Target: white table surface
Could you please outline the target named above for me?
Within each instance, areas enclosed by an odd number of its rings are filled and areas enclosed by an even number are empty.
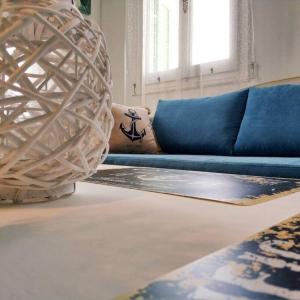
[[[300,193],[294,194],[254,206],[242,207],[193,199],[86,183],[78,183],[76,193],[68,198],[46,203],[20,206],[0,205],[0,299],[7,300],[106,300],[140,287],[160,276],[227,245],[238,242],[259,231],[300,212]]]

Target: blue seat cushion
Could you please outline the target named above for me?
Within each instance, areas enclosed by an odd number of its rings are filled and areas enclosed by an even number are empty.
[[[283,85],[264,88],[251,88],[250,90],[245,113],[235,147],[235,154],[239,156],[241,155],[250,156],[279,156],[300,157],[300,85]]]
[[[153,127],[158,141],[163,151],[167,153],[176,154],[203,154],[230,155],[233,153],[233,149],[244,113],[248,94],[248,89],[241,91],[235,92],[213,97],[198,99],[172,100],[160,100],[158,104],[153,123]]]
[[[104,164],[120,165],[164,168],[190,170],[213,172],[252,175],[291,178],[300,178],[300,158],[274,157],[247,157],[225,156],[192,155],[176,155],[162,154],[158,155],[138,154],[109,154]]]

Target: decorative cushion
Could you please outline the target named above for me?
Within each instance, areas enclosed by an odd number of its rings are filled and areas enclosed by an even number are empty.
[[[245,113],[235,147],[235,154],[249,156],[287,156],[300,157],[300,85],[283,85],[264,88],[251,88],[250,91]]]
[[[201,154],[232,155],[233,149],[243,116],[246,104],[248,94],[248,90],[243,90],[214,97],[196,99],[176,100],[160,100],[157,109],[153,122],[153,126],[156,136],[161,147],[164,152],[172,154]]]
[[[149,115],[149,111],[147,108],[137,107],[130,107],[113,103],[112,108],[112,113],[114,117],[115,121],[110,140],[110,153],[156,153],[160,152],[160,149],[155,139],[155,138],[150,121]]]

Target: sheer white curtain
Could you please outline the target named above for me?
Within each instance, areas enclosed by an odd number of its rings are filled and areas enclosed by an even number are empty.
[[[184,98],[202,96],[207,93],[208,88],[215,86],[217,91],[219,85],[231,84],[239,88],[255,76],[254,37],[252,0],[127,0],[127,103],[154,107],[158,98]]]

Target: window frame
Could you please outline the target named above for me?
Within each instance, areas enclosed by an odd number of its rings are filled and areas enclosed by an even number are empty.
[[[147,48],[149,49],[146,38],[145,40],[145,49],[146,61],[147,63],[145,67],[145,82],[146,86],[159,84],[181,80],[185,81],[190,79],[197,78],[201,75],[202,76],[211,78],[221,73],[231,73],[238,70],[239,60],[239,47],[238,43],[242,40],[241,33],[238,29],[238,16],[240,5],[238,4],[238,0],[230,0],[231,23],[230,26],[230,53],[232,53],[229,59],[216,61],[195,65],[191,65],[192,55],[192,37],[191,18],[192,0],[189,4],[188,11],[185,13],[181,7],[179,8],[179,55],[178,68],[159,72],[148,73],[149,68],[148,65],[149,60]],[[146,12],[145,14],[146,18],[146,37],[148,36],[149,24],[149,4],[145,5]],[[179,0],[179,7],[183,1]],[[187,45],[184,47],[180,45]]]
[[[206,88],[214,88],[225,85],[246,86],[252,81],[257,79],[259,72],[259,67],[256,61],[255,52],[255,34],[253,10],[253,0],[235,0],[237,3],[236,8],[237,16],[236,21],[238,25],[237,38],[237,56],[231,69],[221,72],[221,66],[212,74],[208,72],[204,74],[203,69],[199,70],[195,69],[194,77],[190,77],[192,72],[182,70],[153,74],[146,74],[146,54],[147,4],[147,0],[126,0],[125,51],[124,60],[125,58],[125,87],[124,94],[125,100],[135,105],[146,105],[147,97],[153,95],[177,95],[189,90],[197,90],[199,94],[202,94]]]
[[[230,24],[230,52],[231,54],[229,59],[215,61],[194,65],[191,64],[192,54],[192,49],[190,49],[188,56],[188,65],[190,69],[190,77],[197,76],[200,72],[204,75],[216,73],[220,73],[232,71],[237,69],[238,55],[238,24],[237,20],[238,16],[238,8],[237,10],[238,5],[237,0],[230,0],[230,17],[231,15]],[[192,38],[192,29],[190,25],[189,31],[191,36],[189,41],[189,45],[191,48]],[[191,3],[191,9],[193,9],[192,5],[193,1]]]

